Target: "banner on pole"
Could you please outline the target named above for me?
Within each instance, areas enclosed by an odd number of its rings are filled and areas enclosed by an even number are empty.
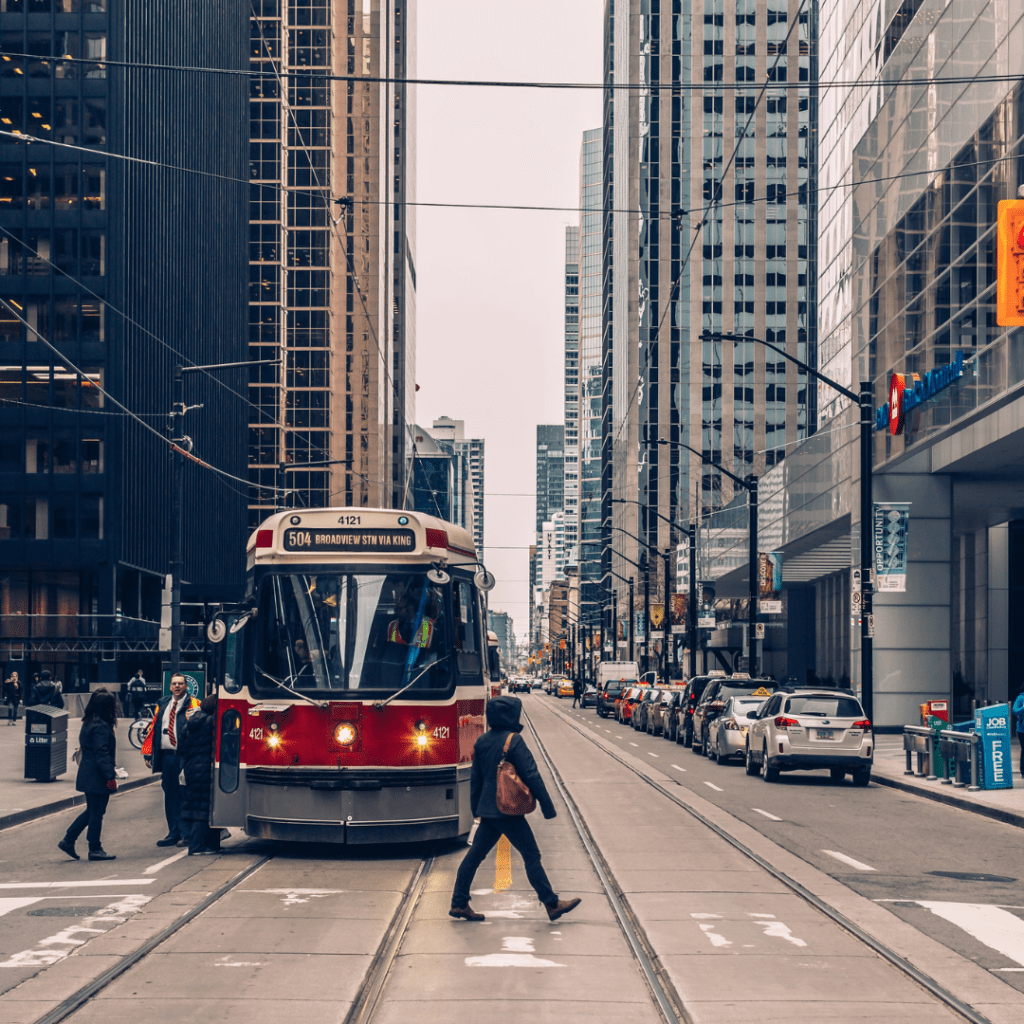
[[[771,614],[782,614],[782,552],[760,552],[758,557],[759,579],[759,609],[762,613]]]
[[[717,624],[716,618],[715,601],[716,590],[714,581],[705,581],[700,583],[700,601],[698,609],[698,628],[715,629]]]
[[[910,503],[877,503],[873,504],[873,537],[875,578],[876,590],[884,592],[906,592],[907,544]]]
[[[672,634],[682,634],[687,632],[687,616],[689,595],[685,593],[676,593],[671,595],[670,617],[671,629]]]
[[[644,614],[642,610],[634,611],[634,637],[637,642],[644,642],[646,638],[646,624],[644,618]]]

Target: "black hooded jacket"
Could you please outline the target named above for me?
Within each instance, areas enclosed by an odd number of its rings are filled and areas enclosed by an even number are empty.
[[[178,750],[185,776],[185,791],[181,814],[183,820],[208,821],[210,814],[215,726],[215,714],[208,714],[200,708],[194,711],[187,718],[187,723],[180,736]]]
[[[501,696],[488,701],[486,711],[489,728],[475,743],[471,779],[471,807],[474,817],[502,818],[507,817],[497,808],[496,799],[497,770],[502,758],[503,747],[510,732],[516,734],[509,747],[507,759],[514,767],[520,779],[526,784],[537,800],[545,818],[555,818],[556,811],[539,773],[534,759],[520,733],[523,727],[520,721],[522,704],[519,698],[511,696]]]

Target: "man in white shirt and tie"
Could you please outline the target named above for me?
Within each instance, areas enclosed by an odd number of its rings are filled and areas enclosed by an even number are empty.
[[[161,774],[168,834],[155,845],[162,847],[187,844],[188,829],[180,818],[183,789],[179,782],[181,763],[178,753],[178,742],[189,711],[199,706],[199,700],[189,695],[185,676],[176,673],[170,680],[170,694],[160,700],[148,735],[141,751],[153,771]]]

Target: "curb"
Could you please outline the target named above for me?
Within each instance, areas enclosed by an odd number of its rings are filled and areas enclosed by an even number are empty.
[[[1024,814],[983,805],[938,789],[934,790],[908,783],[902,780],[873,773],[871,778],[872,782],[961,809],[1017,827],[1024,828]]]
[[[50,815],[85,803],[85,794],[79,794],[48,804],[13,812],[0,817],[0,831],[30,821]],[[159,779],[160,775],[153,775],[148,777],[128,781],[118,786],[117,794],[135,789],[153,783]]]

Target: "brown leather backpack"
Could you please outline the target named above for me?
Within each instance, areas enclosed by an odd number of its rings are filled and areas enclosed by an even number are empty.
[[[522,816],[531,813],[536,807],[536,799],[528,787],[519,777],[513,765],[506,758],[511,741],[515,734],[510,731],[503,748],[502,757],[497,769],[496,806],[501,813],[512,816]]]

